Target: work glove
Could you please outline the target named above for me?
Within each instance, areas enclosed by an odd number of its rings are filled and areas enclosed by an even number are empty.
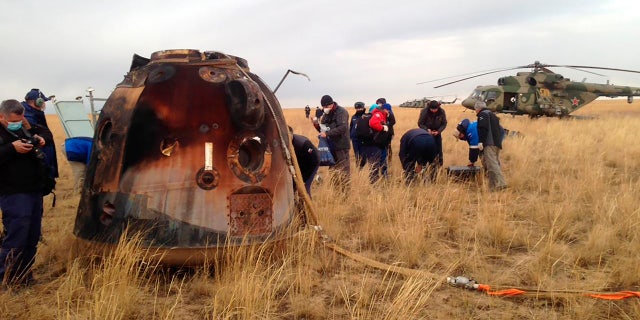
[[[478,149],[481,151],[483,151],[483,143],[479,143],[478,145]]]
[[[388,132],[389,128],[387,125],[383,125],[383,131]]]

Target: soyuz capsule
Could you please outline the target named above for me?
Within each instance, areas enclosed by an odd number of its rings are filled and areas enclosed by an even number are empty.
[[[251,73],[244,59],[217,52],[190,50],[168,50],[153,53],[149,60],[135,55],[130,70],[105,103],[95,128],[93,148],[75,223],[74,235],[93,243],[116,244],[127,228],[129,232],[142,231],[143,246],[165,254],[164,262],[174,264],[199,262],[208,250],[215,250],[223,246],[263,242],[268,239],[284,238],[287,228],[294,220],[294,197],[292,175],[288,168],[288,132],[281,108],[273,93],[257,75]]]

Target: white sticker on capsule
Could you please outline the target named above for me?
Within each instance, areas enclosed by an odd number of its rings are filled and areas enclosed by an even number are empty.
[[[211,142],[205,142],[205,161],[204,170],[209,171],[213,169],[213,143]]]

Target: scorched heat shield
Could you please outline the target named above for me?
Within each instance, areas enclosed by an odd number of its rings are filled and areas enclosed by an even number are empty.
[[[74,232],[79,238],[105,243],[116,243],[128,226],[129,232],[142,231],[144,245],[153,248],[177,250],[207,248],[237,244],[243,241],[251,243],[278,237],[293,220],[293,184],[284,145],[289,139],[281,109],[273,93],[258,76],[250,73],[246,60],[217,52],[200,52],[196,50],[167,50],[153,53],[149,60],[135,55],[130,70],[105,103],[95,128],[94,145],[77,215]]]

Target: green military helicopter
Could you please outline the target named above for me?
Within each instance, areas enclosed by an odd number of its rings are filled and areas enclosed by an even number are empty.
[[[599,75],[603,75],[581,69],[596,69],[640,73],[640,71],[613,68],[569,65],[555,65],[543,64],[537,61],[533,64],[489,71],[439,85],[433,88],[438,88],[458,82],[494,73],[518,69],[531,68],[532,72],[519,72],[514,76],[499,77],[497,85],[477,86],[471,95],[462,101],[462,106],[473,110],[476,101],[484,101],[489,109],[495,112],[516,115],[528,115],[532,118],[543,116],[556,117],[565,117],[601,96],[608,97],[615,97],[626,96],[628,103],[632,103],[634,96],[640,96],[640,87],[621,86],[608,84],[598,84],[572,81],[548,69],[550,67],[565,67]]]
[[[434,99],[437,97],[425,97],[421,99],[409,100],[400,104],[399,107],[408,108],[423,108],[427,106],[430,101],[435,100],[439,102],[441,104],[454,104],[457,100],[459,98],[455,97],[453,101],[445,101],[441,99]]]

